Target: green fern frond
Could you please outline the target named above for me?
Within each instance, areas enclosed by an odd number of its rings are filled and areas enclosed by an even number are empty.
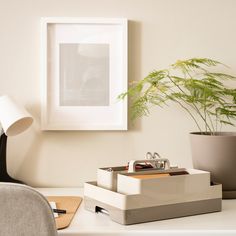
[[[218,127],[221,127],[217,124],[233,125],[236,118],[236,88],[228,88],[224,83],[225,80],[236,80],[235,76],[228,74],[219,72],[211,71],[211,68],[221,65],[225,66],[223,63],[209,58],[193,58],[186,60],[179,60],[168,69],[160,70],[155,70],[150,73],[142,80],[132,84],[127,92],[120,94],[118,98],[123,99],[130,95],[131,99],[131,113],[132,119],[150,114],[150,108],[157,106],[162,107],[169,105],[169,102],[173,102],[178,104],[182,108],[190,115],[201,132],[202,132],[198,118],[202,120],[204,124],[205,132],[209,131],[212,133],[216,132]],[[214,127],[214,125],[212,121],[216,122]]]

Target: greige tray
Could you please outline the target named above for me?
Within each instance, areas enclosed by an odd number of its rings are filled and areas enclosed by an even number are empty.
[[[117,190],[114,191],[98,186],[97,181],[84,183],[84,197],[85,209],[94,212],[106,212],[110,217],[114,221],[125,225],[172,218],[207,213],[221,211],[222,193],[222,184],[210,184],[210,173],[205,171],[190,169],[173,169],[175,170],[154,171],[142,172],[140,177],[140,173],[121,173],[117,175]],[[164,175],[156,178],[154,174],[173,172],[179,171],[184,174],[186,172],[190,174],[170,175]],[[151,174],[150,178],[145,175]],[[138,178],[134,177],[138,174]]]

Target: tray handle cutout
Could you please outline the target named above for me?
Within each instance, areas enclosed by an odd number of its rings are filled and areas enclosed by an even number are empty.
[[[95,207],[95,212],[98,213],[102,213],[108,215],[109,215],[109,212],[105,209],[98,206]]]

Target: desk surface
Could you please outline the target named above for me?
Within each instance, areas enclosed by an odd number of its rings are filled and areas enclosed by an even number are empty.
[[[236,236],[236,200],[223,200],[223,208],[222,212],[213,213],[194,216],[173,219],[133,225],[128,226],[124,226],[111,221],[107,215],[93,213],[85,210],[82,202],[70,226],[66,229],[58,231],[59,236],[93,236],[97,235],[112,236],[121,236],[136,235],[140,236],[145,235],[167,236],[178,235],[201,235],[205,236],[218,235],[232,235]],[[54,195],[63,196],[63,195],[78,196],[83,196],[83,188],[38,188],[37,190],[46,196]]]

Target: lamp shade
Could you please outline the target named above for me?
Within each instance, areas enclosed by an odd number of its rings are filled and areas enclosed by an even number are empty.
[[[0,97],[0,122],[4,132],[7,136],[13,136],[23,132],[24,131],[32,124],[33,120],[32,116],[21,106],[17,104],[14,100],[9,97],[4,95]]]

